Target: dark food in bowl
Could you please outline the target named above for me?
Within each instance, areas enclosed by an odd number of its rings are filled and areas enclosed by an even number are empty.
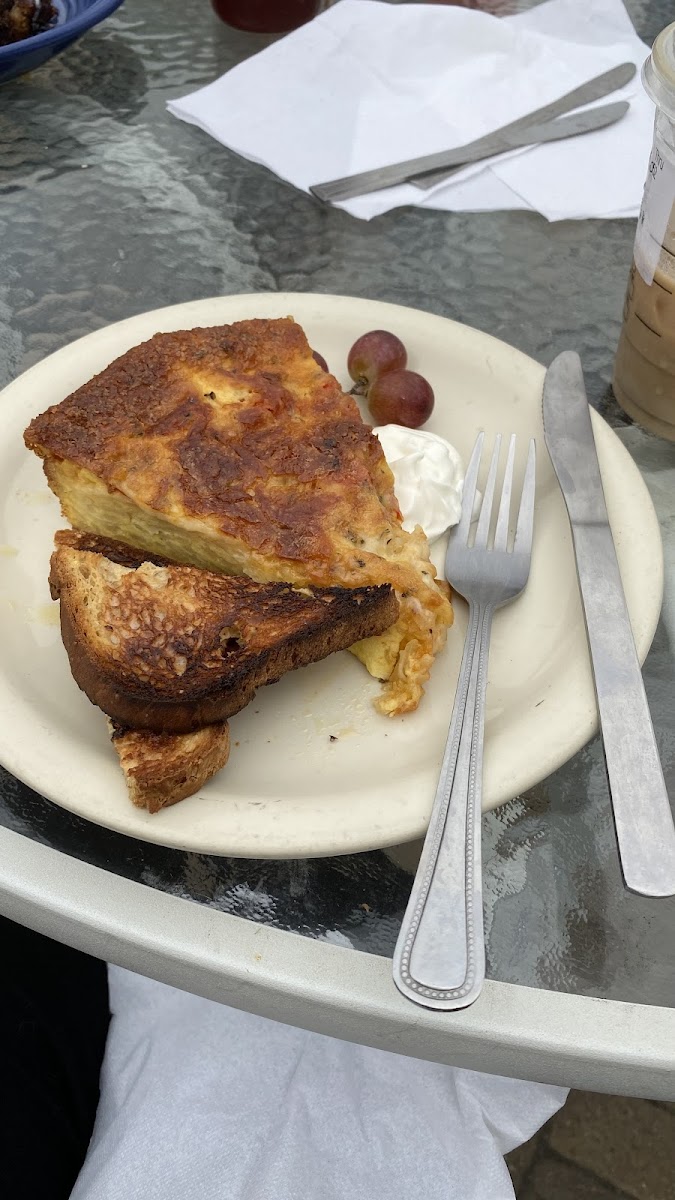
[[[48,0],[0,0],[0,46],[18,42],[42,32],[52,24],[58,14],[55,5]]]

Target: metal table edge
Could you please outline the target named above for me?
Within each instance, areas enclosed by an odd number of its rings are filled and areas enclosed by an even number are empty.
[[[248,921],[126,879],[3,828],[0,832],[0,911],[9,918],[102,959],[192,993],[275,1020],[385,1050],[493,1074],[585,1089],[657,1099],[675,1099],[675,1009],[611,1001],[488,981],[478,1002],[461,1012],[447,1014],[425,1011],[402,998],[392,984],[390,960]]]

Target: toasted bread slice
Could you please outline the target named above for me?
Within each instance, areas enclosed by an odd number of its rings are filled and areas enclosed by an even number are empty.
[[[108,718],[111,739],[118,755],[132,803],[154,814],[194,794],[228,762],[230,751],[230,735],[228,722],[219,722],[185,734],[157,733],[147,729],[127,729]],[[87,551],[102,555],[115,563],[128,567],[139,567],[149,556],[121,543],[71,529],[62,529],[55,534],[55,545]],[[155,555],[152,560],[158,567],[171,565],[168,560]]]
[[[228,577],[181,565],[160,566],[147,561],[135,566],[125,566],[104,555],[61,544],[52,554],[50,578],[52,597],[60,599],[61,632],[75,680],[92,701],[122,726],[164,733],[187,733],[227,719],[248,704],[259,686],[276,681],[289,670],[321,659],[361,638],[378,635],[397,620],[398,603],[391,587],[299,589],[283,583],[259,584],[245,577]]]
[[[126,729],[108,719],[112,742],[118,754],[132,802],[138,807],[146,808],[150,813],[155,813],[194,794],[218,771],[227,763],[230,751],[230,734],[227,722],[216,723],[186,734],[155,733],[149,730]]]
[[[261,583],[284,581],[294,585],[353,588],[390,584],[400,598],[400,613],[394,625],[352,648],[374,676],[388,681],[377,706],[391,716],[415,708],[453,616],[445,585],[439,586],[422,529],[406,534],[393,488],[393,478],[376,437],[362,419],[355,402],[315,361],[301,327],[289,319],[243,321],[233,325],[160,334],[122,356],[76,392],[32,421],[24,436],[27,446],[43,457],[47,478],[70,522],[78,528],[210,571],[246,575]]]
[[[157,733],[147,729],[127,729],[108,718],[108,726],[125,778],[130,798],[137,807],[145,808],[153,814],[194,794],[228,762],[230,751],[230,735],[228,722],[219,722],[185,734]],[[125,567],[139,567],[149,556],[121,543],[71,529],[62,529],[55,534],[55,545],[87,551],[102,555]],[[152,561],[158,566],[170,566],[170,561],[154,555]]]

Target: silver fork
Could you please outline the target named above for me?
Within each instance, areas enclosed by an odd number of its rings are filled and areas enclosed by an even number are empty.
[[[483,984],[485,968],[482,902],[481,853],[481,805],[484,720],[489,644],[494,611],[515,599],[525,588],[530,570],[535,488],[535,442],[530,442],[512,549],[508,546],[516,435],[510,439],[493,543],[488,542],[502,436],[496,436],[473,546],[468,545],[484,438],[481,432],[476,442],[465,478],[461,519],[450,538],[444,572],[454,588],[469,601],[469,622],[449,732],[427,836],[394,954],[393,979],[403,995],[428,1008],[450,1010],[466,1007],[476,999]]]

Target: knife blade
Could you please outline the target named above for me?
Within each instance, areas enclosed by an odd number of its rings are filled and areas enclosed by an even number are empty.
[[[522,140],[526,128],[534,123],[546,123],[549,112],[562,113],[608,94],[630,81],[636,70],[634,64],[625,62],[556,101],[486,136],[459,147],[311,186],[309,190],[320,200],[336,202],[410,181],[418,182],[416,177],[454,167],[460,167],[523,145],[532,144],[528,139]],[[578,114],[586,116],[604,109]],[[591,125],[586,131],[598,127]]]
[[[626,886],[632,891],[655,898],[675,895],[675,830],[628,613],[604,495],[580,359],[575,352],[561,353],[548,368],[543,391],[543,413],[545,441],[562,491],[571,524],[576,564],[593,670],[620,859]]]
[[[485,139],[446,153],[442,156],[447,167],[452,160],[458,168],[520,147],[569,138],[598,130],[614,123],[625,115],[630,106],[628,101],[619,101],[610,104],[586,110],[539,125],[528,125],[526,129],[493,137],[489,142]],[[324,184],[314,185],[309,189],[318,199],[332,202],[345,200],[367,193],[379,191],[409,179],[405,171],[401,178],[401,167],[377,169],[354,176]]]
[[[551,121],[573,110],[595,102],[626,85],[634,78],[637,69],[633,63],[626,62],[598,76],[554,101],[508,124],[485,138],[486,144],[501,134],[514,134],[522,132],[534,123],[538,125]],[[427,190],[450,177],[463,168],[461,164],[452,168],[426,173],[423,177],[410,180],[413,185],[422,190]]]

